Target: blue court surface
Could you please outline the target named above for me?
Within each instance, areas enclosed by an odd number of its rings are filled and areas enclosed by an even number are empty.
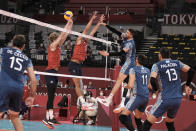
[[[112,129],[113,128],[109,127],[93,126],[73,124],[63,124],[59,126],[55,126],[55,129],[51,130],[53,131],[112,131]],[[26,131],[49,131],[50,129],[47,128],[42,122],[28,121],[23,121],[24,129]],[[0,131],[2,130],[11,131],[9,130],[14,130],[13,126],[10,120],[0,120]],[[127,131],[127,129],[123,128],[121,128],[120,131]],[[151,131],[155,131],[157,130],[153,130]],[[159,131],[161,131],[160,129]]]

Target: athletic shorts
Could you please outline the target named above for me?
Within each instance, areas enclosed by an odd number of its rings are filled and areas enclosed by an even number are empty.
[[[166,111],[167,113],[167,117],[171,118],[171,119],[175,118],[176,115],[180,106],[181,100],[181,98],[176,98],[178,99],[167,99],[161,100],[163,99],[158,99],[156,103],[155,103],[150,111],[151,114],[157,118],[161,117]]]
[[[132,112],[136,109],[137,109],[141,112],[144,112],[147,106],[148,102],[148,98],[146,97],[141,96],[137,95],[133,95],[125,104],[127,106],[125,106],[127,110],[131,111]]]
[[[129,75],[129,72],[132,67],[133,69],[133,65],[131,63],[125,62],[125,63],[122,67],[120,71],[122,73],[126,75]]]
[[[20,108],[22,103],[22,99],[24,91],[24,87],[16,87],[16,85],[13,85],[13,87],[7,86],[0,86],[0,112],[4,112],[9,110],[17,112],[21,111],[20,110]]]
[[[70,61],[68,65],[68,68],[71,75],[82,76],[81,64],[80,64]]]
[[[57,85],[58,83],[58,77],[57,76],[53,76],[45,75],[46,84],[47,86],[52,84]],[[56,73],[58,72],[54,69],[49,69],[51,70],[47,70],[44,72],[51,73]]]

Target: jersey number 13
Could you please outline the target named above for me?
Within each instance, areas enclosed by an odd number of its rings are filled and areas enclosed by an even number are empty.
[[[174,81],[178,79],[178,77],[175,69],[173,68],[169,69],[167,69],[166,72],[168,75],[169,81]]]

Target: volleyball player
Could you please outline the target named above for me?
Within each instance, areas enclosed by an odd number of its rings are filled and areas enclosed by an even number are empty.
[[[111,26],[107,24],[103,23],[104,26],[112,32],[118,35],[119,38],[118,43],[120,45],[120,49],[123,50],[123,40],[125,36],[125,35],[126,34],[121,31],[116,30],[116,29]],[[121,101],[118,107],[113,110],[114,113],[121,113],[119,112],[123,109],[121,108],[124,107],[125,98],[126,98],[128,91],[128,89],[127,88],[123,88],[123,93]],[[121,66],[125,63],[126,59],[127,52],[122,52],[121,50],[121,53],[117,52],[108,53],[111,55],[109,56],[119,56],[121,61],[120,64]],[[123,85],[123,87],[127,85],[129,80],[129,74],[125,79]]]
[[[123,43],[123,50],[120,51],[122,52],[109,53],[105,51],[99,51],[100,54],[104,56],[111,56],[115,55],[116,56],[117,54],[120,55],[124,53],[126,53],[126,60],[120,71],[119,75],[115,84],[108,98],[102,99],[98,99],[99,102],[107,106],[112,102],[113,97],[118,90],[121,84],[126,78],[129,74],[129,70],[134,67],[136,66],[135,60],[136,54],[136,48],[135,43],[133,38],[134,34],[134,31],[132,29],[128,29],[124,38]],[[121,104],[120,104],[118,108],[116,113],[120,113],[124,107],[124,102]]]
[[[120,122],[130,131],[134,131],[135,130],[132,124],[132,119],[129,117],[131,117],[130,113],[134,111],[135,112],[134,116],[138,131],[142,131],[142,123],[141,119],[142,115],[145,110],[148,103],[149,93],[149,89],[147,88],[151,86],[149,86],[150,70],[142,65],[146,64],[145,63],[147,58],[143,55],[138,55],[138,57],[136,59],[136,66],[130,69],[129,76],[129,82],[127,86],[129,88],[133,89],[132,93],[132,97],[130,99],[126,104],[126,108],[122,111],[119,117]]]
[[[70,62],[68,66],[69,70],[71,74],[71,75],[82,76],[82,72],[81,68],[82,64],[85,60],[87,55],[87,47],[90,40],[82,37],[83,36],[79,36],[76,41],[76,43],[74,47],[73,54]],[[82,80],[78,78],[73,78],[73,81],[75,85],[75,90],[78,97],[81,102],[83,107],[84,107],[85,103],[86,104],[84,99],[83,94],[80,87],[82,87]],[[92,24],[96,17],[97,13],[98,12],[94,12],[94,13],[90,20],[83,31],[82,34],[87,34]],[[99,21],[92,30],[89,35],[92,36],[95,34],[99,27],[102,23],[104,19],[104,15],[101,15]]]
[[[26,70],[30,79],[31,82],[30,95],[31,96],[27,97],[26,102],[27,106],[31,106],[32,105],[34,100],[34,96],[36,95],[36,78],[34,72],[32,63],[30,59],[23,53],[21,52],[24,50],[26,41],[24,36],[22,35],[15,35],[13,39],[13,47],[9,48],[1,48],[0,51],[0,119],[2,116],[2,112],[4,112],[8,111],[8,113],[16,131],[24,131],[24,128],[22,123],[20,119],[19,118],[19,113],[22,101],[23,93],[24,92],[23,75],[24,71]]]
[[[166,124],[168,131],[175,131],[174,121],[177,113],[179,109],[182,97],[182,89],[181,84],[180,73],[181,71],[186,72],[187,72],[188,75],[186,84],[185,89],[186,89],[186,93],[189,94],[191,93],[191,88],[189,87],[194,75],[194,70],[190,67],[189,66],[184,64],[178,60],[174,60],[170,59],[170,53],[168,48],[164,47],[163,46],[160,50],[159,57],[159,62],[155,63],[152,67],[150,79],[150,82],[152,86],[153,90],[157,91],[158,87],[156,85],[156,78],[159,78],[160,83],[159,84],[160,91],[157,101],[152,108],[148,116],[147,115],[147,119],[144,123],[143,127],[143,131],[149,131],[151,127],[157,120],[160,117],[166,112],[167,112],[166,120]]]
[[[57,73],[59,69],[60,65],[60,53],[61,55],[60,48],[61,46],[65,41],[69,33],[61,32],[60,36],[57,32],[54,32],[49,35],[49,41],[50,43],[48,47],[48,65],[46,68],[46,72],[53,73]],[[54,118],[53,111],[53,103],[57,86],[58,82],[58,77],[54,76],[47,76],[46,74],[45,78],[47,87],[48,95],[47,107],[46,114],[46,118],[42,121],[48,128],[53,129],[53,124],[55,125],[59,125],[60,123]],[[71,17],[64,28],[64,29],[71,30],[72,28],[73,22]]]

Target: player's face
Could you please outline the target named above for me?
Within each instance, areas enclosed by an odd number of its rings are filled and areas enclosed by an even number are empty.
[[[21,49],[23,51],[25,47],[25,43]]]
[[[162,60],[162,57],[160,53],[158,54],[159,60]]]
[[[137,57],[136,59],[136,65],[138,65],[139,64],[138,59]]]
[[[132,33],[128,30],[127,29],[126,35],[127,39],[128,39],[133,37]]]

